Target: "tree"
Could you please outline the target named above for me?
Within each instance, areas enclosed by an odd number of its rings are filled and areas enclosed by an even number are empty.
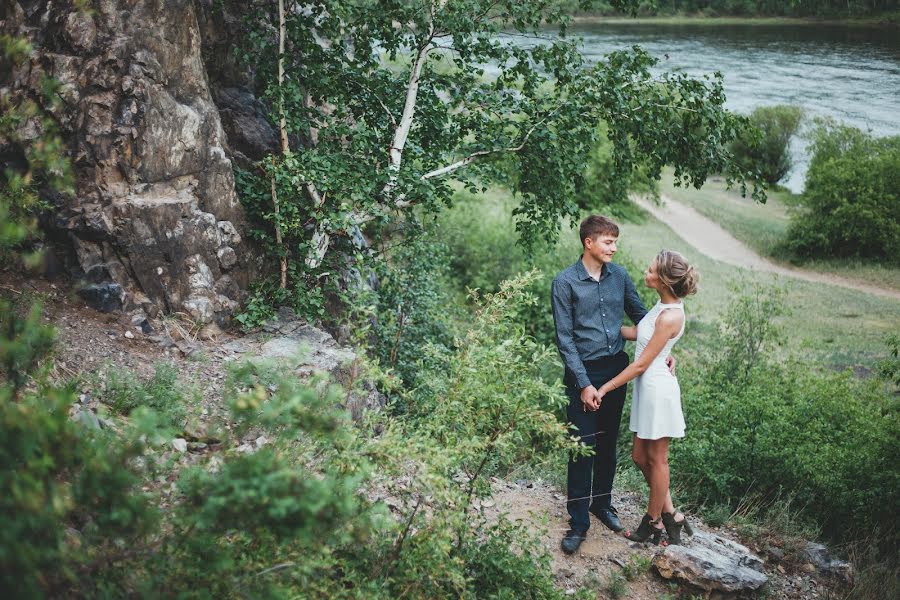
[[[769,184],[775,184],[784,178],[792,167],[792,163],[789,144],[792,137],[796,134],[803,116],[801,107],[778,105],[755,108],[748,119],[755,129],[746,137],[737,140],[732,146],[732,150],[737,158],[741,161],[745,169],[757,169],[761,179]]]
[[[557,236],[561,217],[578,218],[578,198],[585,190],[584,166],[603,131],[611,143],[613,176],[627,177],[638,162],[646,163],[650,177],[657,178],[663,165],[674,165],[677,181],[700,186],[710,173],[720,172],[744,186],[745,177],[726,148],[747,121],[726,111],[721,74],[694,79],[682,74],[652,75],[656,60],[638,47],[611,54],[595,66],[585,63],[576,42],[566,37],[565,18],[555,1],[439,0],[327,0],[291,8],[286,16],[284,37],[271,35],[272,3],[255,1],[247,10],[253,48],[244,49],[246,60],[253,60],[266,98],[284,111],[286,131],[299,142],[276,159],[262,162],[267,177],[240,177],[242,195],[251,214],[277,223],[290,253],[295,275],[315,283],[342,242],[349,251],[364,245],[359,229],[409,217],[414,206],[432,213],[451,200],[454,181],[474,190],[499,180],[510,181],[521,199],[516,226],[525,245]],[[279,79],[275,37],[287,38],[283,79]],[[270,177],[277,183],[278,211],[272,214],[268,185]],[[513,36],[533,36],[541,42],[527,49],[512,40]],[[542,25],[560,22],[559,36],[545,35]],[[621,0],[616,7],[633,10],[637,2]]]

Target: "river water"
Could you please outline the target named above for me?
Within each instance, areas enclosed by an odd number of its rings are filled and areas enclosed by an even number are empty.
[[[571,27],[569,35],[583,39],[583,53],[590,61],[600,61],[606,53],[639,45],[660,60],[656,71],[681,71],[697,76],[718,71],[723,74],[728,108],[745,115],[760,105],[790,104],[802,107],[807,117],[827,116],[870,132],[877,136],[900,135],[900,31],[888,29],[825,25],[713,25],[700,23],[679,25],[635,23],[584,23]],[[804,141],[798,136],[791,144],[795,167],[782,183],[794,192],[802,191],[808,159]],[[509,37],[526,47],[541,42],[533,38]]]

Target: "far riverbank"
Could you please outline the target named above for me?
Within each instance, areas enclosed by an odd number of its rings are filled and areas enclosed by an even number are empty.
[[[736,17],[674,16],[637,17],[593,15],[589,14],[580,14],[572,16],[572,24],[609,24],[613,25],[632,24],[655,25],[693,25],[704,26],[717,25],[730,26],[734,25],[785,26],[839,26],[894,29],[900,29],[900,13],[891,13],[875,17],[844,19],[827,19],[808,17],[801,18],[795,17]]]

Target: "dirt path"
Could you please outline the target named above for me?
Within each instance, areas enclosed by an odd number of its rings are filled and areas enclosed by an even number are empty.
[[[693,209],[663,194],[662,205],[657,205],[644,198],[632,197],[635,203],[672,229],[678,235],[703,254],[713,259],[743,268],[774,273],[783,276],[811,282],[838,286],[871,294],[900,300],[900,291],[887,289],[861,283],[827,273],[814,272],[782,266],[774,263],[758,254],[745,244],[735,238],[716,223]]]

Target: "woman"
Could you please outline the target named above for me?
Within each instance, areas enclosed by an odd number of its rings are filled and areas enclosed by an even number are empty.
[[[681,544],[681,528],[693,533],[684,516],[675,510],[669,490],[668,446],[671,438],[684,437],[685,424],[681,408],[679,383],[664,363],[674,345],[684,332],[685,318],[682,299],[696,292],[700,275],[678,252],[662,250],[645,271],[645,284],[658,292],[660,300],[635,327],[621,327],[623,338],[637,341],[634,362],[598,390],[600,397],[636,378],[633,394],[630,428],[634,433],[633,459],[644,475],[650,489],[650,497],[647,512],[636,531],[627,531],[624,536],[634,541],[659,543],[664,527],[672,544]]]

